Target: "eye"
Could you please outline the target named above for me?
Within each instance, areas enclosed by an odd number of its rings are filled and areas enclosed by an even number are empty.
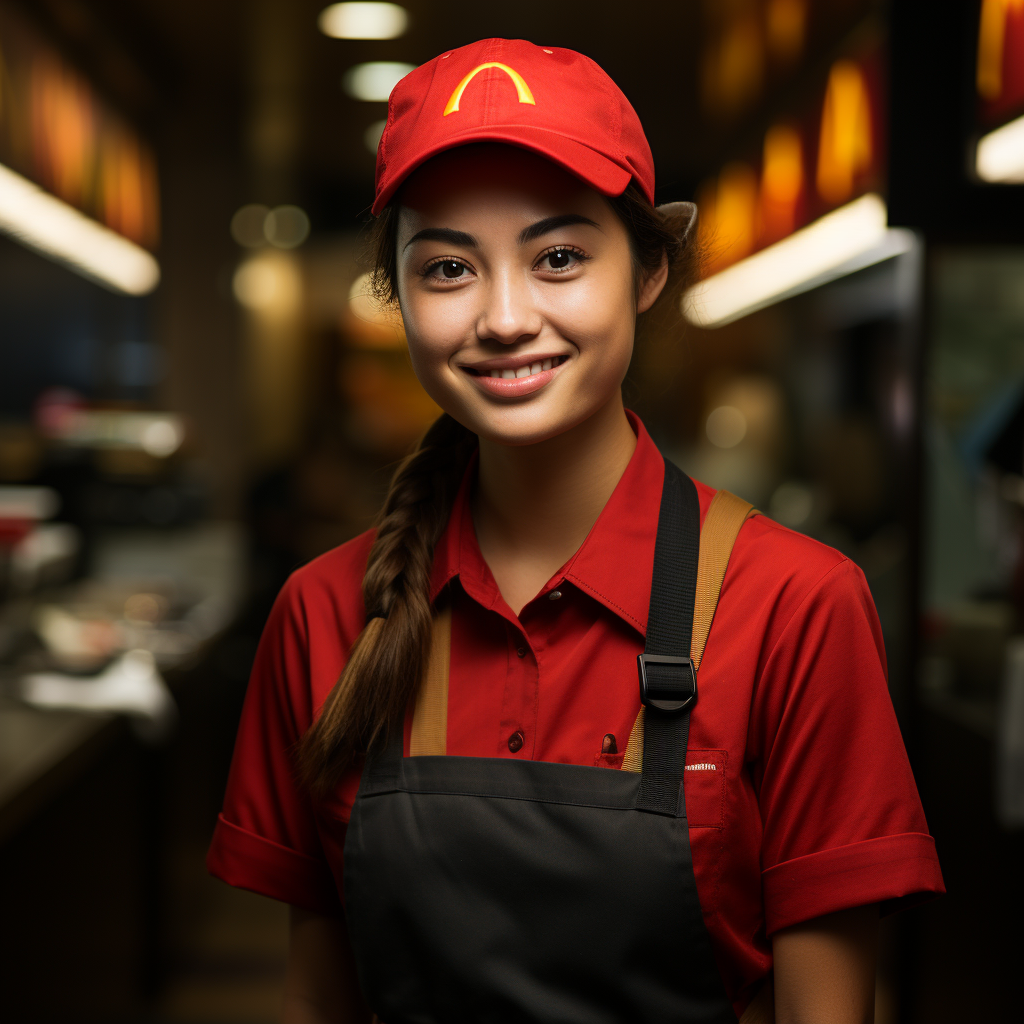
[[[469,270],[466,264],[456,259],[449,258],[440,260],[428,265],[423,272],[425,277],[435,280],[455,281],[467,277]]]
[[[535,266],[539,269],[544,269],[557,272],[564,272],[572,269],[589,259],[585,254],[578,250],[566,247],[556,247],[542,254]]]

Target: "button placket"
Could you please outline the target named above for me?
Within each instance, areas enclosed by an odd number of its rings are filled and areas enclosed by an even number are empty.
[[[530,646],[525,633],[510,627],[508,633],[510,645],[515,652],[517,658],[522,659],[530,652]]]
[[[525,626],[518,628],[509,621],[507,625],[507,667],[498,740],[498,756],[510,754],[525,758],[532,757],[532,735],[535,730],[538,698],[537,694],[539,666],[532,638],[528,638]]]

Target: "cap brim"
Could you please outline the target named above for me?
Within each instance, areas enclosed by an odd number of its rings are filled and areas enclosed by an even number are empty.
[[[516,146],[533,152],[554,162],[602,194],[608,196],[618,196],[624,192],[633,176],[630,170],[582,143],[555,132],[533,126],[517,124],[481,126],[459,134],[423,151],[395,172],[388,184],[375,199],[371,213],[376,216],[388,203],[410,174],[429,159],[450,149],[479,142],[498,142]]]

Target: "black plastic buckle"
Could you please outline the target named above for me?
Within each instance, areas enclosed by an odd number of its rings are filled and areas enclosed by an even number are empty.
[[[663,656],[643,653],[637,656],[641,703],[646,707],[652,707],[665,712],[681,712],[688,709],[696,702],[697,690],[695,673],[691,659],[687,657]],[[677,666],[682,669],[681,673],[673,673],[678,679],[680,685],[665,686],[656,679],[648,678],[647,665]]]

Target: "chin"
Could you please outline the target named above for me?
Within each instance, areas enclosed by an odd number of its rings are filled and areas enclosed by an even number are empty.
[[[530,402],[517,406],[510,406],[495,410],[466,410],[468,416],[461,421],[481,437],[492,443],[512,447],[522,447],[546,442],[576,427],[598,411],[599,406],[589,406],[584,409],[565,409],[551,408],[549,403],[536,403],[534,408],[530,408]]]

